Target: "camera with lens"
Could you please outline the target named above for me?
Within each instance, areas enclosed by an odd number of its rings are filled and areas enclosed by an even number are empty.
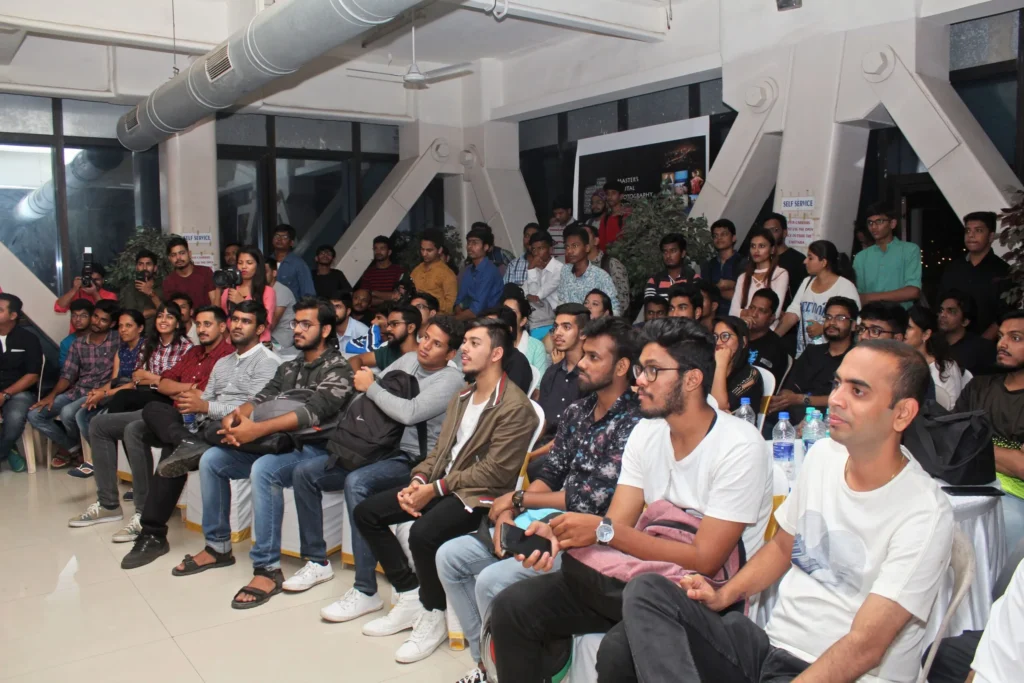
[[[94,271],[93,264],[92,247],[85,247],[83,255],[83,264],[81,274],[81,278],[83,282],[83,286],[91,286],[92,282],[92,278]]]
[[[215,271],[213,275],[213,279],[216,286],[221,289],[236,287],[242,284],[242,277],[240,271],[236,269],[225,269],[223,270]]]
[[[135,281],[142,282],[146,282],[154,279],[153,273],[144,270],[140,271],[137,270],[135,273]]]

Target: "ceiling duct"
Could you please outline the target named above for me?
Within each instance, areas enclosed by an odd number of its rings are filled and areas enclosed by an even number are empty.
[[[135,151],[143,151],[218,111],[233,106],[245,95],[280,77],[293,73],[313,59],[391,20],[401,13],[419,4],[420,0],[292,0],[278,3],[256,15],[247,26],[208,53],[195,59],[188,68],[158,88],[117,122],[117,137],[124,146]]]

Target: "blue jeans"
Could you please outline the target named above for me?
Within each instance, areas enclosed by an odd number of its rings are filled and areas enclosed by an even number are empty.
[[[4,403],[0,411],[4,421],[0,427],[0,463],[10,455],[11,450],[21,437],[23,432],[30,406],[34,403],[36,399],[34,394],[28,391],[24,391],[14,395]]]
[[[86,395],[72,401],[65,393],[57,396],[54,400],[52,409],[42,408],[31,410],[28,414],[27,419],[35,429],[62,448],[69,450],[80,445],[80,435],[76,419],[76,415],[86,401]],[[59,416],[60,424],[55,421]]]
[[[200,461],[203,507],[203,531],[207,545],[217,552],[225,553],[231,550],[231,536],[230,519],[231,497],[230,480],[250,478],[252,487],[254,544],[250,554],[254,567],[274,570],[280,567],[281,529],[283,514],[283,488],[291,486],[291,476],[297,463],[326,455],[326,450],[318,445],[306,445],[300,450],[281,454],[261,455],[247,453],[237,449],[220,446],[212,447],[205,452]]]
[[[494,599],[502,590],[521,580],[540,575],[533,570],[525,568],[513,558],[500,559],[493,555],[479,540],[471,536],[462,536],[444,543],[436,554],[436,568],[449,603],[455,611],[469,644],[472,657],[477,662],[481,661],[480,650],[480,635],[483,617],[487,614]],[[560,569],[561,553],[555,557],[554,572]]]
[[[1001,504],[1003,509],[1008,552],[1012,553],[1024,537],[1024,499],[1019,498],[1008,493],[1001,498]]]
[[[414,459],[406,453],[400,453],[394,457],[374,463],[350,472],[340,467],[325,469],[328,455],[303,462],[293,470],[292,480],[300,530],[301,554],[312,561],[326,561],[326,543],[323,537],[322,493],[343,490],[350,528],[356,573],[354,587],[366,595],[375,595],[377,591],[376,558],[354,523],[353,511],[357,505],[370,496],[408,483]]]

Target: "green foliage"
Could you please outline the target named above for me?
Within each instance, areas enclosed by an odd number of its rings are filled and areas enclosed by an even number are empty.
[[[157,268],[158,278],[162,278],[171,272],[171,266],[166,257],[166,244],[174,235],[162,233],[159,229],[139,226],[134,234],[126,243],[115,261],[108,267],[104,287],[116,292],[123,286],[134,282],[136,253],[143,249],[148,249],[159,257]]]
[[[1002,295],[1004,300],[1014,308],[1020,308],[1024,298],[1024,192],[1013,191],[1014,203],[1012,207],[1004,209],[1000,217],[1001,229],[998,235],[999,243],[1007,248],[1007,252],[1001,256],[1010,266],[1009,280],[1011,285]]]
[[[680,233],[685,237],[687,245],[687,260],[699,265],[711,258],[715,253],[707,222],[703,217],[691,218],[685,212],[683,202],[673,195],[660,195],[631,200],[631,213],[620,236],[608,249],[610,255],[620,260],[626,268],[631,288],[631,298],[635,301],[641,301],[647,279],[664,268],[659,247],[660,238],[669,233]]]
[[[420,233],[397,232],[392,235],[392,244],[393,248],[392,261],[401,265],[410,272],[422,261],[419,253],[420,239]],[[458,266],[464,262],[465,256],[463,249],[463,237],[461,231],[456,226],[448,225],[443,228],[445,247],[451,258],[451,262]]]

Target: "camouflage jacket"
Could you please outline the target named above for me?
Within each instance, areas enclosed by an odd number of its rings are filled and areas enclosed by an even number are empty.
[[[303,408],[296,411],[300,429],[325,423],[344,409],[355,395],[352,370],[348,362],[336,348],[330,347],[312,363],[307,363],[302,355],[280,365],[275,375],[254,398],[251,402],[255,405],[271,400],[293,389],[309,389],[315,392]]]

